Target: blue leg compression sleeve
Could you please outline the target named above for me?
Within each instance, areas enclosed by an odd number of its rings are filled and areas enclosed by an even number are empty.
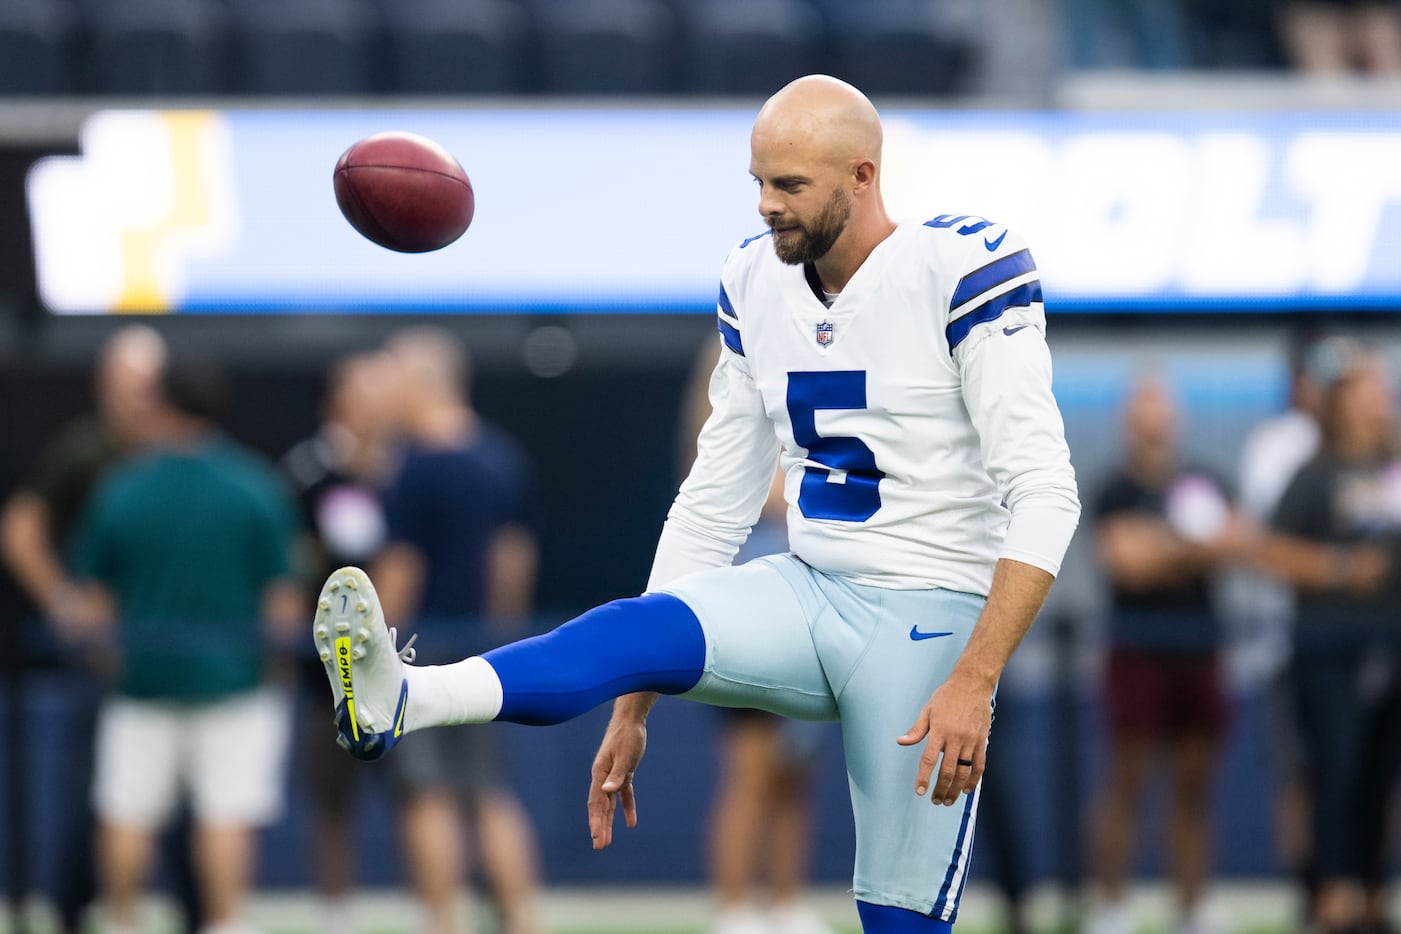
[[[692,610],[678,598],[664,594],[651,594],[640,597],[615,601],[592,610],[546,634],[517,642],[488,652],[483,656],[500,678],[503,690],[503,706],[496,719],[534,725],[552,724],[573,718],[619,695],[643,691],[676,694],[690,689],[701,679],[706,653],[703,630]]]
[[[952,924],[911,910],[888,906],[876,905],[858,900],[857,904],[858,912],[864,934],[951,934]]]

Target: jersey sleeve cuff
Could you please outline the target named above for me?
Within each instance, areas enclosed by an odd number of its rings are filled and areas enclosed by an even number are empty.
[[[666,521],[659,539],[646,592],[653,592],[671,582],[694,572],[730,564],[738,550],[740,543],[720,540],[706,535],[696,528],[672,516]]]
[[[1078,503],[1066,501],[1058,497],[1039,497],[1034,501],[1021,501],[1012,516],[998,557],[1011,559],[1040,568],[1054,576],[1058,575],[1062,561],[1078,523],[1080,511]]]

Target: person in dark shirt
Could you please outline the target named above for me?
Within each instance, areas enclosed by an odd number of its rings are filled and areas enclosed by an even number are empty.
[[[9,497],[0,516],[0,546],[7,569],[42,616],[45,632],[35,632],[40,660],[70,668],[65,679],[73,726],[61,754],[66,784],[58,825],[44,828],[56,844],[54,860],[59,870],[51,895],[64,931],[80,930],[84,912],[96,895],[92,848],[95,823],[90,803],[96,718],[101,692],[105,654],[100,644],[109,607],[86,598],[62,564],[78,519],[102,475],[148,442],[152,413],[158,402],[158,384],[166,356],[165,341],[147,325],[128,325],[115,330],[102,347],[96,368],[95,391],[96,412],[68,423],[40,453],[25,480]],[[182,860],[179,875],[181,899],[194,925],[197,913],[187,860]],[[185,853],[185,834],[177,834],[178,852]]]
[[[307,580],[315,587],[334,569],[349,564],[366,565],[378,555],[389,534],[381,495],[392,470],[393,364],[384,353],[362,353],[340,360],[331,370],[318,431],[291,447],[280,464],[298,497],[308,555]],[[314,881],[322,900],[321,925],[326,934],[343,934],[353,929],[348,901],[354,881],[355,841],[344,815],[351,807],[356,784],[346,774],[364,767],[343,755],[326,731],[324,708],[319,704],[307,705],[298,731],[313,812]],[[324,692],[324,672],[309,643],[301,670],[303,687],[315,691],[318,702]]]
[[[385,614],[407,622],[433,654],[418,656],[422,663],[446,662],[482,651],[521,633],[528,623],[538,559],[529,506],[529,464],[514,440],[473,411],[468,394],[469,371],[465,348],[447,331],[422,327],[397,334],[386,347],[399,372],[400,425],[408,444],[386,496],[389,542],[372,568]],[[499,778],[491,728],[460,726],[408,736],[388,766],[402,803],[403,832],[411,878],[424,905],[426,934],[452,934],[461,928],[454,915],[457,890],[464,879],[463,816],[473,817],[485,874],[501,916],[503,934],[538,934],[536,846],[533,831],[521,805]]]
[[[1227,718],[1218,669],[1219,629],[1208,591],[1212,574],[1240,552],[1244,539],[1223,485],[1207,472],[1184,466],[1178,454],[1178,412],[1168,389],[1156,379],[1135,386],[1125,408],[1125,463],[1103,488],[1096,511],[1096,547],[1111,590],[1111,615],[1104,701],[1109,724],[1108,770],[1095,825],[1096,870],[1103,900],[1091,923],[1094,934],[1115,934],[1133,929],[1125,899],[1134,850],[1138,805],[1156,763],[1166,758],[1171,785],[1167,848],[1179,910],[1178,930],[1184,934],[1208,928],[1202,901],[1210,874],[1210,791]]]
[[[102,614],[84,603],[63,565],[63,557],[78,519],[99,479],[109,468],[150,441],[151,416],[158,404],[158,385],[167,352],[160,334],[143,324],[118,329],[103,347],[96,374],[96,414],[72,421],[39,456],[26,482],[7,500],[0,523],[5,561],[13,576],[43,614],[59,641],[67,645],[80,644]]]
[[[1396,616],[1401,590],[1401,451],[1398,447],[1393,381],[1382,359],[1346,338],[1331,338],[1317,349],[1319,372],[1328,372],[1320,417],[1320,452],[1297,472],[1278,505],[1271,534],[1262,547],[1262,563],[1297,587],[1297,609],[1293,636],[1295,702],[1313,797],[1311,826],[1319,887],[1313,922],[1323,932],[1385,929],[1388,805],[1401,761],[1401,628]]]

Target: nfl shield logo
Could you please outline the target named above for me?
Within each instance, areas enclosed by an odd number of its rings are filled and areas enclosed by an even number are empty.
[[[816,325],[816,342],[823,346],[831,344],[833,339],[833,325],[829,322],[823,322]]]

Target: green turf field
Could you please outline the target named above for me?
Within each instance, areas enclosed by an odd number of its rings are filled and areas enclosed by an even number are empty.
[[[542,914],[546,934],[705,934],[712,904],[705,890],[694,888],[630,888],[622,885],[550,890],[543,897]],[[1213,914],[1220,922],[1220,934],[1285,934],[1293,930],[1298,904],[1292,889],[1282,883],[1222,884],[1213,889]],[[260,891],[250,908],[250,921],[267,934],[323,934],[316,898],[307,891]],[[360,893],[351,904],[356,927],[340,934],[416,934],[416,913],[412,899],[402,892],[377,890]],[[956,934],[1001,934],[1001,904],[994,890],[973,883],[966,892]],[[1037,934],[1074,934],[1074,905],[1053,888],[1040,888],[1030,898],[1029,913]],[[1133,906],[1141,934],[1172,934],[1172,901],[1166,888],[1156,883],[1135,891]],[[839,934],[860,934],[851,897],[839,888],[819,888],[812,893],[810,901]],[[172,934],[176,929],[170,903],[157,897],[149,901],[142,934]],[[42,903],[26,912],[28,923],[22,934],[53,934],[52,915]],[[481,906],[470,902],[463,910],[480,919],[472,934],[495,934]],[[0,915],[0,934],[21,934],[11,911]],[[93,924],[91,934],[100,934],[100,924]]]

